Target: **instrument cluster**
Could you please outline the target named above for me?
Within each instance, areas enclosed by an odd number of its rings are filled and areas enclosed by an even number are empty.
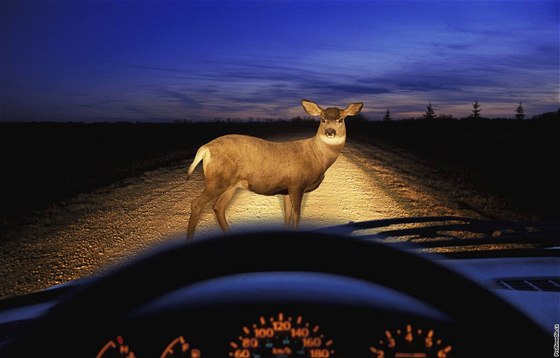
[[[321,318],[313,314],[308,315],[298,312],[276,310],[261,314],[256,313],[236,323],[228,319],[228,314],[220,315],[212,315],[208,321],[194,319],[181,330],[173,320],[162,319],[157,323],[151,320],[126,329],[130,333],[130,337],[123,333],[110,337],[99,345],[95,356],[99,358],[116,357],[132,357],[157,356],[162,358],[173,357],[188,357],[192,358],[207,357],[255,358],[264,357],[300,357],[323,358],[356,356],[384,358],[391,357],[453,357],[455,352],[454,338],[445,333],[446,327],[440,323],[424,320],[418,317],[412,320],[400,319],[384,325],[386,316],[382,314],[373,314],[379,317],[379,321],[367,322],[372,317],[366,317],[355,312],[338,312],[334,315]],[[170,328],[180,330],[177,335],[167,334],[167,321]]]

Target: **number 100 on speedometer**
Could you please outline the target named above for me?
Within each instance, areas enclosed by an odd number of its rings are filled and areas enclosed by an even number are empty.
[[[247,326],[242,327],[242,334],[237,339],[230,342],[230,348],[229,357],[238,358],[263,357],[297,357],[328,358],[334,355],[333,341],[324,337],[318,325],[313,325],[303,320],[302,316],[286,316],[281,312],[276,315],[265,318],[265,316],[260,316],[257,321]]]

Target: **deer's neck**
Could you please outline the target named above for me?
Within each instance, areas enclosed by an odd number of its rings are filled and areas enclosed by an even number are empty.
[[[331,166],[335,162],[343,148],[346,140],[346,136],[338,136],[334,138],[329,138],[323,135],[318,134],[310,140],[315,153],[322,160],[325,167],[325,170]]]

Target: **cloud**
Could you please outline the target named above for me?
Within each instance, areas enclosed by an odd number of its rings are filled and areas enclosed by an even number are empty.
[[[183,106],[189,109],[197,109],[202,107],[202,104],[198,101],[192,98],[188,95],[181,91],[166,89],[160,89],[158,92],[159,97],[164,100],[179,103]]]
[[[392,91],[387,88],[377,87],[372,85],[368,85],[363,83],[364,81],[360,79],[354,79],[352,83],[338,83],[322,81],[317,81],[314,83],[309,84],[305,87],[312,89],[321,90],[324,94],[331,93],[336,93],[343,96],[353,95],[376,94],[389,93]]]
[[[118,102],[116,99],[103,98],[105,99],[101,99],[84,103],[79,103],[77,106],[79,107],[91,109],[101,108],[106,107],[115,103]]]
[[[343,105],[346,100],[362,100],[378,110],[390,106],[395,113],[423,112],[428,101],[458,117],[463,115],[462,111],[476,99],[497,110],[519,101],[538,103],[544,112],[558,96],[557,80],[559,72],[558,45],[550,41],[551,35],[543,39],[536,36],[539,30],[532,30],[515,37],[506,31],[494,32],[489,28],[476,32],[451,29],[446,33],[427,37],[427,41],[417,38],[409,42],[413,47],[399,46],[392,52],[386,43],[382,53],[374,47],[355,48],[341,45],[326,47],[322,45],[309,50],[317,56],[276,56],[254,53],[227,59],[213,59],[200,63],[186,61],[177,66],[145,65],[135,67],[141,78],[144,71],[152,84],[150,91],[157,98],[151,105],[172,104],[180,107],[182,111],[203,118],[243,116],[283,117],[293,115],[302,97],[312,99],[328,105]]]

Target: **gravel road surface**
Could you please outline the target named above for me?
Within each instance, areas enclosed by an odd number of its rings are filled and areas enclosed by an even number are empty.
[[[188,222],[191,200],[202,192],[204,179],[200,165],[188,181],[186,173],[191,158],[173,167],[168,167],[149,172],[140,177],[99,189],[91,193],[82,194],[59,207],[40,213],[33,223],[5,233],[0,241],[0,297],[8,297],[36,291],[77,278],[100,272],[154,245],[167,240],[183,240]],[[442,197],[417,181],[403,169],[413,170],[419,163],[382,148],[362,146],[349,142],[336,162],[327,172],[324,182],[317,190],[305,195],[301,225],[304,229],[357,221],[395,217],[426,215],[456,215],[478,217],[478,213],[462,207],[451,200]],[[267,197],[239,190],[230,204],[226,213],[233,233],[246,229],[249,225],[264,224],[268,227],[281,228],[283,223],[282,198],[275,196]],[[210,205],[201,216],[194,239],[220,232]]]

